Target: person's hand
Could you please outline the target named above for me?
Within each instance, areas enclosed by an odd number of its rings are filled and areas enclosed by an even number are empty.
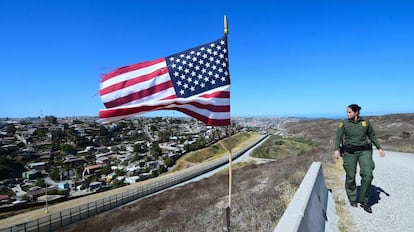
[[[337,150],[336,149],[333,156],[335,159],[339,159],[340,156],[340,152]]]
[[[385,155],[385,151],[383,149],[379,149],[379,154],[382,159]]]

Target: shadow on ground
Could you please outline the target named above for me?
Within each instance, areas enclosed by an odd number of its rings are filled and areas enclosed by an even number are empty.
[[[371,185],[369,192],[369,205],[372,205],[370,206],[377,204],[381,200],[381,193],[383,193],[382,195],[384,195],[388,197],[390,197],[390,194],[385,191],[385,190],[380,187],[373,185]],[[357,186],[357,190],[358,196],[360,191],[360,186]]]

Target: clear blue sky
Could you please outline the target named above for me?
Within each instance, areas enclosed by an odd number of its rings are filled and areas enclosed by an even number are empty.
[[[101,75],[118,67],[166,56],[220,38],[223,34],[223,17],[227,14],[229,25],[229,56],[231,80],[231,116],[237,116],[345,116],[346,105],[356,103],[362,106],[361,115],[380,115],[394,113],[414,113],[414,3],[410,1],[243,1],[209,0],[150,1],[128,0],[117,1],[101,0],[62,0],[36,1],[0,0],[0,76],[1,84],[0,117],[52,116],[97,116],[99,110],[104,108],[98,93]],[[181,114],[163,110],[154,114],[172,116]]]

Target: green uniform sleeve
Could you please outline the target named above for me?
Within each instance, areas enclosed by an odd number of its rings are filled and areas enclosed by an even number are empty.
[[[379,143],[374,130],[370,122],[368,120],[368,130],[367,134],[371,142],[375,145],[377,149],[381,149],[381,145]]]
[[[339,124],[336,134],[335,141],[334,150],[339,150],[339,147],[342,141],[344,133],[344,123],[343,121]]]

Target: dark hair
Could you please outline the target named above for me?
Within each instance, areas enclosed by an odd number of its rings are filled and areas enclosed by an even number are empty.
[[[356,104],[352,104],[347,107],[350,108],[353,112],[358,113],[359,113],[359,112],[361,109],[362,108],[358,105]]]

